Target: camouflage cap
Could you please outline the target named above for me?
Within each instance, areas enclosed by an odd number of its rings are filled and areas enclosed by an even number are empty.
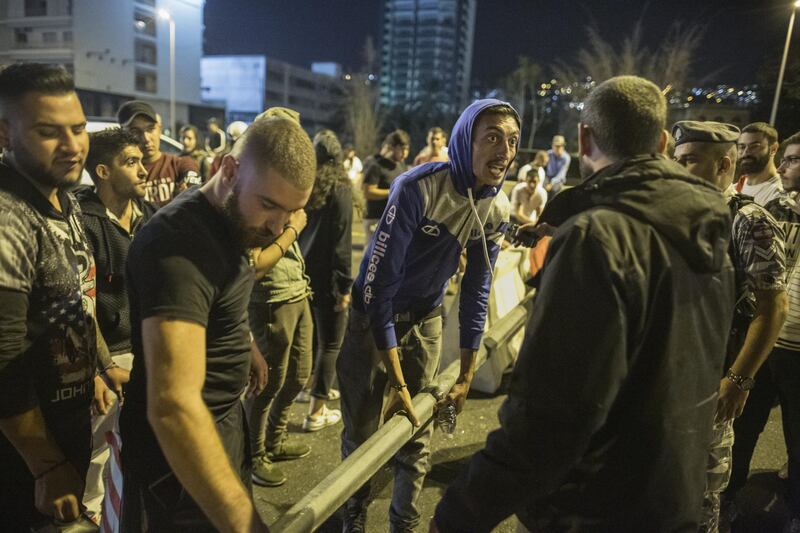
[[[732,124],[710,121],[694,121],[689,120],[676,122],[672,129],[672,135],[675,141],[676,146],[686,143],[691,142],[730,143],[736,143],[741,133],[740,129]]]

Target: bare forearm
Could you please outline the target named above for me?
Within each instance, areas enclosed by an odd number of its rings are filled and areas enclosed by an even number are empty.
[[[389,189],[381,189],[375,186],[367,187],[364,195],[367,200],[380,200],[387,199],[389,195]]]
[[[277,263],[294,242],[296,237],[296,232],[291,229],[286,229],[281,235],[277,237],[273,243],[268,246],[261,249],[257,249],[253,251],[253,257],[255,265],[255,278],[259,279],[265,276]]]
[[[40,408],[38,407],[13,417],[0,419],[0,430],[23,458],[30,471],[34,476],[63,461],[65,457],[62,451],[47,430]]]
[[[99,370],[101,371],[108,368],[113,365],[113,360],[107,345],[101,332],[97,321],[95,320],[95,325],[97,340],[97,355],[98,361],[97,365]]]
[[[462,348],[460,352],[460,370],[457,382],[464,382],[471,383],[474,375],[478,352],[473,350]]]
[[[516,210],[515,215],[518,218],[522,224],[530,223],[533,221],[526,215],[525,215],[521,207]]]
[[[396,347],[392,347],[387,350],[380,350],[380,355],[388,374],[390,386],[405,384],[405,381],[400,362],[398,351]]]
[[[181,483],[188,491],[216,527],[223,532],[250,531],[252,524],[260,521],[249,494],[233,470],[224,450],[211,416],[200,396],[187,400],[160,400],[161,408],[153,408],[149,414],[149,419],[167,460]]]
[[[759,302],[754,319],[751,322],[742,348],[731,366],[730,370],[736,374],[749,377],[753,377],[767,358],[777,339],[786,316],[786,300],[785,293],[779,293],[769,305]]]

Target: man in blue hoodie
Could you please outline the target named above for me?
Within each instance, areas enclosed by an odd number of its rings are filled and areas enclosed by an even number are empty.
[[[465,109],[455,125],[449,148],[449,163],[426,163],[397,177],[392,185],[386,209],[367,248],[353,291],[353,299],[347,335],[336,367],[341,388],[343,420],[342,454],[345,458],[378,429],[381,422],[402,409],[415,426],[419,424],[411,398],[432,380],[438,367],[442,326],[441,304],[446,284],[457,268],[460,255],[466,249],[467,265],[461,287],[460,324],[461,372],[448,396],[461,411],[472,379],[477,352],[484,326],[493,267],[509,217],[509,201],[500,189],[508,168],[516,155],[520,129],[520,118],[511,106],[498,100],[478,100]],[[429,442],[432,430],[428,425],[396,454],[394,491],[390,513],[391,531],[412,531],[421,520],[416,504],[428,466]],[[369,483],[346,503],[345,531],[363,531]],[[389,396],[384,410],[384,393],[388,388]]]

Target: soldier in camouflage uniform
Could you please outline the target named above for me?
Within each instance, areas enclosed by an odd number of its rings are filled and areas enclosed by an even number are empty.
[[[729,252],[736,271],[737,300],[725,367],[727,371],[720,383],[718,406],[708,458],[707,482],[703,505],[702,531],[719,532],[720,495],[727,485],[731,469],[731,452],[734,440],[733,420],[741,414],[754,383],[753,377],[765,361],[775,342],[786,315],[787,301],[785,277],[786,269],[783,231],[773,217],[750,198],[737,194],[731,185],[735,166],[738,128],[728,124],[713,122],[682,121],[674,124],[675,160],[694,174],[724,190],[733,218]]]

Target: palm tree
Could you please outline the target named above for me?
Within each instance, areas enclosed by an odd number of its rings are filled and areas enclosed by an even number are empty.
[[[542,68],[528,57],[519,56],[517,68],[501,81],[501,86],[505,89],[507,96],[515,106],[522,120],[525,120],[528,104],[531,103],[531,122],[528,134],[527,146],[530,150],[533,145],[533,139],[541,121],[541,102],[536,102],[536,88],[542,74]],[[531,95],[530,101],[527,94]]]

